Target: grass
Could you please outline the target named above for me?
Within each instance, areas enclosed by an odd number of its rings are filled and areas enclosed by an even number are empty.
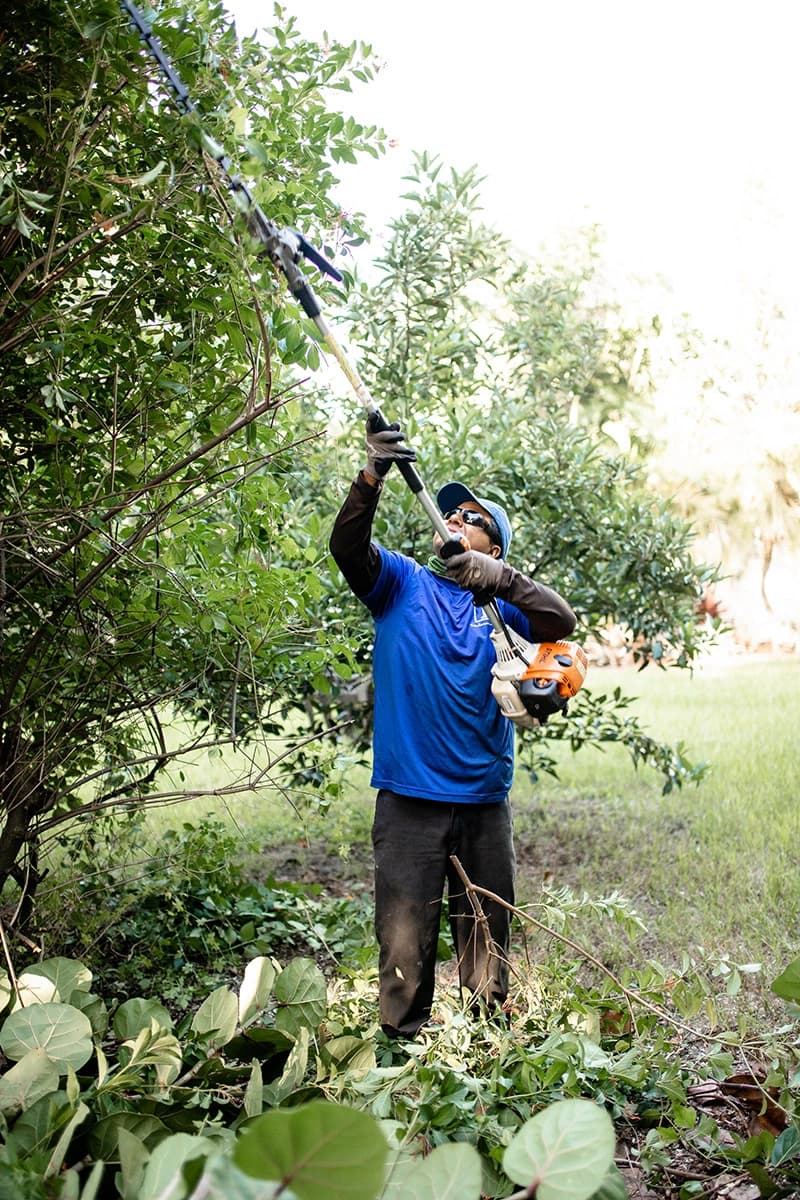
[[[699,953],[699,947],[738,962],[762,961],[769,979],[800,952],[800,759],[796,740],[800,722],[800,663],[796,659],[712,659],[691,677],[685,673],[621,670],[613,674],[625,693],[640,697],[636,709],[642,724],[663,741],[683,741],[691,761],[709,761],[710,771],[701,784],[662,796],[660,780],[647,768],[634,769],[624,750],[617,746],[572,756],[560,747],[559,781],[548,779],[531,786],[518,777],[514,792],[524,891],[531,896],[542,879],[597,895],[617,889],[632,901],[648,926],[647,948],[663,961],[678,961],[683,952]]]
[[[682,955],[728,957],[737,963],[764,962],[761,989],[800,952],[800,759],[796,743],[800,722],[800,663],[797,659],[719,658],[693,672],[621,669],[596,670],[587,683],[597,690],[620,688],[638,698],[635,710],[640,723],[659,740],[684,743],[690,761],[707,761],[711,768],[702,783],[662,796],[662,779],[649,767],[635,768],[623,747],[592,748],[575,755],[557,744],[558,780],[544,775],[534,783],[520,770],[512,793],[517,834],[520,902],[536,902],[543,884],[565,885],[596,898],[617,891],[630,900],[647,925],[647,935],[632,945],[605,924],[590,927],[593,948],[610,962],[631,955],[653,957],[666,964],[680,961]],[[295,809],[273,788],[229,802],[196,800],[149,814],[155,843],[165,827],[211,813],[241,830],[252,852],[279,848],[306,870],[358,847],[352,870],[364,874],[373,808],[367,770],[345,764],[346,790],[325,814],[312,797],[301,797]],[[208,761],[185,766],[186,785],[216,786],[238,764]]]

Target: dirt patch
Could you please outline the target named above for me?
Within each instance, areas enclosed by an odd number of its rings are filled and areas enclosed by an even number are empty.
[[[364,886],[372,883],[372,865],[371,848],[364,846],[352,846],[345,855],[318,842],[309,844],[304,841],[297,841],[265,849],[259,857],[258,878],[262,883],[271,877],[277,882],[319,884],[326,894],[334,896],[347,895],[352,892],[355,885]]]

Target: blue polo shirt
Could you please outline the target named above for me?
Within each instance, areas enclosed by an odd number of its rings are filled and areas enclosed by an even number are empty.
[[[490,637],[493,627],[482,609],[475,606],[470,592],[403,555],[380,547],[381,569],[376,583],[363,599],[375,621],[373,672],[375,691],[372,786],[415,797],[451,803],[501,802],[506,798],[512,783],[514,760],[514,728],[491,695],[491,669],[497,658]],[[528,640],[532,635],[527,618],[512,605],[497,601],[505,622]]]

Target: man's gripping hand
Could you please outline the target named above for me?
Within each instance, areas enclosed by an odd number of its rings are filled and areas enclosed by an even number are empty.
[[[446,560],[447,575],[465,589],[472,591],[476,604],[483,604],[496,595],[503,579],[505,565],[502,560],[474,550],[470,550],[462,554],[457,554]]]
[[[394,462],[401,461],[416,462],[416,453],[408,447],[401,444],[405,441],[399,422],[394,422],[388,429],[380,431],[372,431],[368,416],[366,437],[367,461],[363,469],[366,473],[380,480],[387,474]]]

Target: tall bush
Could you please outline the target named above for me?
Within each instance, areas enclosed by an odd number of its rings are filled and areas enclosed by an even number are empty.
[[[192,746],[232,741],[275,726],[284,696],[318,647],[308,605],[319,593],[319,550],[295,554],[283,531],[287,471],[297,452],[291,364],[314,367],[317,352],[270,262],[259,259],[232,207],[216,164],[201,152],[197,120],[181,120],[117,4],[86,0],[65,8],[35,1],[6,7],[0,49],[3,86],[0,149],[0,351],[3,365],[0,439],[0,885],[12,875],[30,891],[37,877],[36,839],[69,814],[140,801],[152,791],[159,770]],[[160,13],[157,32],[194,98],[209,136],[244,150],[240,166],[275,224],[301,226],[311,238],[344,231],[330,194],[336,160],[381,148],[382,135],[339,116],[327,97],[372,69],[359,48],[307,42],[283,10],[265,42],[238,36],[221,3],[201,0]],[[190,718],[177,747],[163,726],[169,713]]]

